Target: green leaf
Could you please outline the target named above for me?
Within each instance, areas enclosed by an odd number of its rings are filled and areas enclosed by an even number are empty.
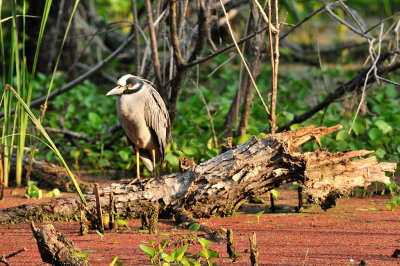
[[[120,150],[118,153],[122,160],[124,161],[128,161],[130,156],[129,157],[129,153],[128,152],[124,150]]]
[[[280,193],[275,189],[273,189],[269,191],[273,196],[275,199],[278,199],[280,195]]]
[[[389,124],[382,120],[377,120],[375,123],[376,126],[385,134],[387,134],[391,132],[392,131],[392,127]]]
[[[385,155],[386,153],[386,151],[381,148],[378,148],[375,152],[375,153],[378,157],[382,159]]]
[[[357,122],[356,121],[353,127],[353,130],[356,135],[359,136],[357,135],[362,135],[365,131],[365,129],[363,125],[361,124],[363,123]]]
[[[100,116],[96,113],[92,112],[91,111],[88,115],[89,120],[93,126],[97,127],[95,128],[100,128],[102,125],[102,120]]]
[[[255,217],[259,218],[264,212],[265,211],[259,211],[261,212],[257,212],[255,215],[254,213]]]
[[[210,246],[211,244],[211,242],[203,238],[199,237],[198,240],[204,249],[205,248],[206,248]]]
[[[348,135],[349,136],[347,132],[344,130],[342,130],[338,132],[336,136],[336,140],[338,141],[347,139]]]
[[[121,266],[124,264],[122,262],[118,260],[118,256],[117,255],[109,265],[110,266],[115,266],[113,265]]]
[[[189,245],[190,244],[187,244],[182,247],[176,250],[175,258],[177,261],[181,261],[182,260],[185,253]]]
[[[191,232],[195,232],[199,230],[201,226],[199,223],[192,223],[188,228]]]
[[[139,245],[140,249],[151,259],[155,257],[157,254],[156,250],[154,248],[143,245]]]
[[[243,144],[249,140],[249,139],[253,136],[249,134],[247,134],[240,136],[237,140],[237,145],[239,145]]]
[[[200,255],[208,260],[213,258],[217,258],[219,257],[219,253],[213,250],[207,249],[203,249],[199,252],[200,254]]]
[[[369,207],[368,210],[373,211],[377,211],[380,210],[374,207]]]
[[[174,155],[173,152],[169,152],[165,154],[165,159],[170,165],[174,166],[178,166],[179,164],[179,160],[178,156]]]
[[[124,220],[118,219],[117,222],[119,225],[126,225],[130,222]]]
[[[209,259],[218,258],[219,258],[219,254],[218,252],[214,250],[208,249]]]
[[[290,130],[294,131],[295,130],[301,127],[301,124],[295,123],[297,124],[293,124],[290,126]]]
[[[74,253],[74,256],[81,258],[86,259],[90,256],[89,255],[85,253]]]
[[[374,127],[375,128],[371,128],[368,132],[368,135],[371,140],[375,140],[381,137],[382,135],[381,129],[380,131],[379,129]]]
[[[166,262],[171,262],[175,261],[175,257],[174,255],[176,254],[172,253],[170,254],[172,255],[168,255],[168,254],[163,252],[162,254],[161,252],[161,255],[162,259]]]

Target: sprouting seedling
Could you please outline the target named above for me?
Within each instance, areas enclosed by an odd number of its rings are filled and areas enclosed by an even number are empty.
[[[259,223],[260,216],[265,212],[263,211],[261,211],[259,212],[254,215],[257,219],[257,223]]]

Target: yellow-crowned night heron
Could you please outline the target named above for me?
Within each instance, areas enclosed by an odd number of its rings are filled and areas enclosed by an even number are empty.
[[[139,162],[139,156],[147,168],[154,173],[156,162],[162,162],[164,158],[164,150],[170,135],[171,128],[169,114],[163,100],[157,91],[153,87],[152,83],[140,77],[128,74],[120,78],[117,83],[117,86],[108,92],[106,96],[117,95],[118,99],[116,103],[118,118],[127,136],[128,140],[135,150],[136,154],[136,173],[138,178],[140,177]]]

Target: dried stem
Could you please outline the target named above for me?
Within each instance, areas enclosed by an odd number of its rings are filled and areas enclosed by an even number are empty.
[[[279,34],[280,30],[278,16],[278,2],[279,1],[275,0],[274,5],[274,12],[272,12],[272,4],[270,0],[268,2],[268,11],[270,20],[265,22],[269,22],[269,32],[270,52],[272,75],[271,102],[270,110],[271,110],[269,122],[270,128],[271,133],[275,133],[276,129],[276,108],[278,84],[278,77],[279,55]],[[272,16],[275,15],[275,19],[276,27],[272,27]],[[263,9],[261,13],[264,13]],[[272,30],[275,28],[277,30]],[[265,20],[265,13],[264,18]]]
[[[146,15],[147,17],[149,31],[150,37],[150,41],[152,53],[151,54],[153,63],[153,67],[155,76],[155,84],[157,88],[161,88],[162,83],[161,74],[161,70],[158,52],[157,40],[154,23],[153,21],[152,10],[150,0],[145,0]]]
[[[227,21],[226,20],[230,33],[230,34],[237,50],[248,73],[250,78],[253,85],[256,90],[257,94],[261,101],[265,111],[266,111],[267,114],[269,114],[269,111],[267,106],[262,96],[254,79],[247,63],[238,45],[234,36],[233,31],[230,24],[224,5],[222,0],[220,0],[221,6]]]
[[[217,136],[214,125],[213,120],[213,118],[210,111],[206,100],[198,84],[199,84],[198,77],[199,79],[199,74],[197,71],[197,79],[195,83],[192,79],[192,82],[199,94],[201,100],[205,106],[208,118],[209,118],[211,128],[213,136],[214,147],[217,148],[218,148],[218,141]]]
[[[135,68],[137,73],[139,72],[140,66],[140,58],[141,53],[140,52],[139,33],[139,24],[137,11],[137,7],[136,0],[131,0],[131,6],[132,10],[133,20],[134,26],[133,24],[135,38],[134,42],[135,52]]]
[[[178,32],[177,25],[177,0],[171,0],[170,3],[170,25],[171,43],[173,48],[174,58],[176,64],[178,68],[182,67],[184,63],[185,60],[183,58],[181,54],[179,42]]]

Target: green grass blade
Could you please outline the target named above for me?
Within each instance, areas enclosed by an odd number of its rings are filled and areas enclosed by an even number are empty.
[[[46,139],[63,165],[75,187],[80,198],[83,203],[86,204],[86,201],[80,188],[79,185],[70,169],[69,168],[63,157],[56,146],[39,121],[32,112],[27,105],[20,96],[10,85],[6,85],[5,89],[11,91],[17,99],[20,104],[27,113],[30,118],[40,132]]]

